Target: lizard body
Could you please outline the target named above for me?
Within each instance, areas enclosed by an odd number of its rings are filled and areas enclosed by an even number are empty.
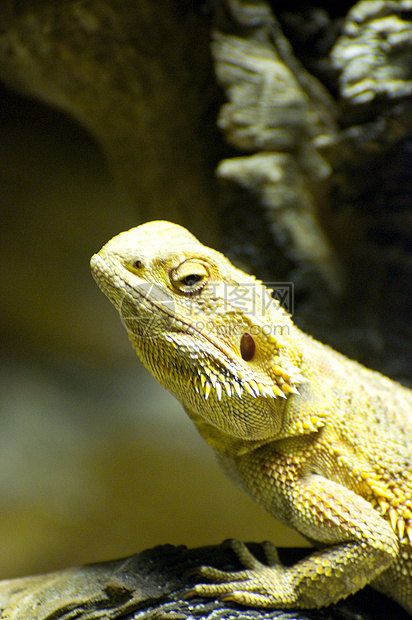
[[[369,584],[392,597],[412,615],[412,391],[319,343],[298,329],[263,284],[235,267],[220,253],[204,246],[184,228],[168,222],[150,222],[114,237],[91,259],[92,272],[100,288],[116,306],[138,356],[158,380],[179,399],[205,440],[213,447],[225,472],[272,515],[301,533],[320,548],[290,568],[279,564],[274,547],[266,543],[268,564],[259,563],[242,543],[232,540],[232,546],[246,569],[232,574],[205,566],[199,571],[210,582],[196,585],[192,593],[220,597],[250,606],[315,608],[333,603]]]

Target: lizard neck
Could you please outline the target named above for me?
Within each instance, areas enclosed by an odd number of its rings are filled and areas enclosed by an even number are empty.
[[[244,455],[257,449],[268,442],[268,440],[249,440],[238,438],[220,429],[205,421],[195,412],[185,407],[186,412],[195,425],[199,433],[206,442],[221,456],[233,458]]]

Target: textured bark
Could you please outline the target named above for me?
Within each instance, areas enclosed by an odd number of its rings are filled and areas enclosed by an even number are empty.
[[[223,569],[231,570],[240,568],[232,553],[226,547],[207,547],[189,550],[184,547],[166,545],[120,560],[100,563],[71,569],[51,574],[0,582],[0,619],[5,620],[67,620],[76,618],[88,620],[124,618],[133,619],[171,618],[183,620],[187,618],[230,618],[240,620],[278,619],[283,620],[321,620],[358,619],[366,616],[372,620],[384,617],[405,618],[403,610],[377,593],[367,590],[352,597],[346,602],[316,611],[291,611],[243,609],[222,601],[196,598],[181,599],[186,590],[196,582],[196,576],[189,573],[202,564],[210,564]],[[303,555],[300,550],[283,550],[282,559],[294,560]],[[263,550],[256,544],[251,547],[256,554],[261,556]]]
[[[310,333],[369,365],[406,382],[410,381],[410,335],[411,303],[411,202],[410,189],[411,81],[412,2],[358,2],[344,20],[331,18],[323,9],[307,7],[288,12],[281,8],[275,18],[268,3],[233,0],[221,5],[212,47],[218,81],[223,85],[229,102],[222,107],[218,122],[229,142],[246,155],[221,161],[216,174],[224,182],[225,242],[228,253],[239,257],[265,278],[291,279],[295,283],[297,323]],[[295,46],[294,51],[280,28],[281,24]]]

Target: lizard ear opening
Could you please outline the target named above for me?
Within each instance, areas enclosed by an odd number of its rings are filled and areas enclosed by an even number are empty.
[[[256,346],[255,342],[252,336],[248,333],[244,333],[240,341],[240,349],[241,355],[243,360],[248,362],[252,360],[255,354]]]
[[[198,292],[203,289],[207,283],[210,276],[209,272],[204,263],[193,259],[182,262],[177,268],[172,270],[170,277],[172,285],[178,290],[184,293],[191,294]]]

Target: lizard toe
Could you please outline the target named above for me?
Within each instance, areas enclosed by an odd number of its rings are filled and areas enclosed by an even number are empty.
[[[269,541],[264,541],[262,544],[264,550],[266,561],[269,566],[275,566],[282,565],[278,554],[278,551],[275,545]]]
[[[197,575],[212,580],[210,581],[223,582],[242,581],[248,579],[250,571],[246,570],[242,571],[236,571],[230,572],[217,569],[211,566],[201,566],[195,570],[190,572],[191,575]]]
[[[235,539],[232,539],[227,541],[241,563],[246,569],[259,572],[264,570],[267,566],[283,568],[283,567],[280,561],[276,547],[271,542],[267,541],[262,543],[266,561],[265,565],[257,559],[251,552],[245,544]]]
[[[273,596],[260,594],[258,593],[247,591],[241,591],[235,590],[233,592],[219,596],[219,600],[226,602],[232,602],[249,607],[261,607],[266,608],[271,607],[275,607],[280,603]]]

